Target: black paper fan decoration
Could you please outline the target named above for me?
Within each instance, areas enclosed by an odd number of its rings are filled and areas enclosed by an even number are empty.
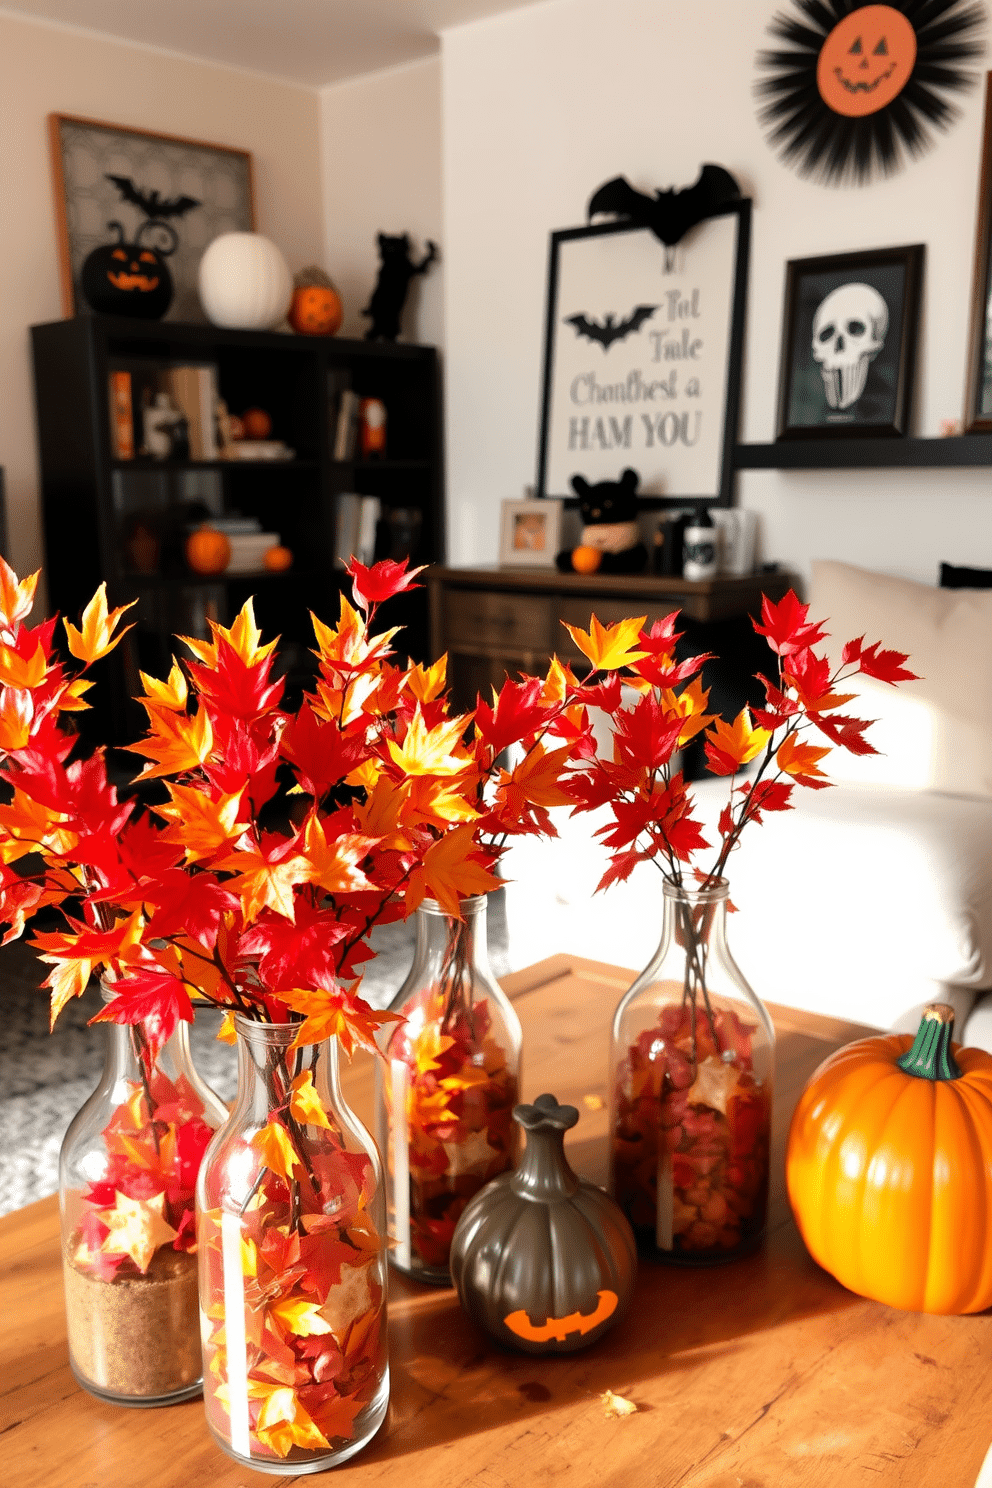
[[[974,84],[978,75],[968,66],[984,53],[981,31],[986,19],[986,7],[975,0],[894,0],[888,5],[862,0],[791,0],[792,11],[776,13],[768,29],[779,45],[758,54],[757,65],[765,74],[756,85],[760,118],[772,147],[804,176],[829,184],[860,183],[901,169],[907,156],[918,157],[931,146],[935,130],[948,128],[959,114],[950,97]]]

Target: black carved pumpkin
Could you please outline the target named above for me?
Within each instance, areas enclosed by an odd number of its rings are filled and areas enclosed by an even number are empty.
[[[113,222],[107,225],[118,230],[118,242],[98,245],[85,259],[80,273],[80,286],[87,303],[97,312],[146,319],[160,319],[168,309],[173,297],[172,276],[165,262],[165,250],[141,242],[142,234],[149,223],[142,224],[134,242],[125,242],[121,223]],[[154,224],[160,228],[167,225]]]
[[[605,1191],[577,1177],[566,1160],[563,1147],[564,1132],[579,1120],[576,1108],[559,1104],[553,1095],[541,1095],[533,1106],[517,1105],[513,1116],[527,1130],[527,1148],[516,1170],[495,1179],[471,1199],[456,1227],[450,1254],[450,1272],[464,1310],[482,1328],[503,1345],[532,1354],[573,1352],[595,1341],[624,1314],[633,1290],[637,1263],[635,1237],[624,1215]]]

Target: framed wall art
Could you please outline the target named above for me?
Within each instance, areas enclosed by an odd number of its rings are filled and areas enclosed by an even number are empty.
[[[976,245],[972,290],[968,364],[963,425],[965,432],[992,432],[992,287],[992,71],[986,75],[986,86],[983,142],[978,201]]]
[[[562,506],[561,501],[527,500],[503,500],[501,508],[501,522],[499,562],[502,567],[554,567],[556,555],[560,545]]]
[[[906,435],[909,431],[924,254],[923,244],[794,260],[787,264],[779,391],[778,440]]]
[[[609,224],[556,231],[551,236],[537,489],[538,497],[571,498],[571,477],[581,475],[589,481],[615,480],[628,465],[639,474],[642,505],[657,506],[692,500],[714,506],[730,505],[738,407],[750,226],[750,201],[737,199],[688,231],[675,248],[666,247],[648,227],[631,223]]]
[[[67,317],[89,309],[80,291],[80,274],[86,258],[98,247],[139,241],[167,257],[174,291],[168,320],[204,321],[197,292],[197,269],[204,250],[222,232],[255,230],[255,213],[251,154],[237,149],[72,116],[49,114],[63,310]]]

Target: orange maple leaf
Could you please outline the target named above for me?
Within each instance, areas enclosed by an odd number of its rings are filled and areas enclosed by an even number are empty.
[[[268,1393],[260,1409],[255,1430],[258,1440],[285,1459],[293,1446],[312,1450],[329,1447],[330,1443],[308,1413],[291,1387],[278,1385]]]
[[[356,1045],[377,1053],[376,1030],[388,1022],[403,1021],[402,1015],[376,1012],[360,998],[339,989],[330,991],[321,987],[280,992],[280,999],[295,1011],[305,1015],[293,1043],[294,1048],[321,1042],[332,1036],[337,1037],[345,1053],[350,1056]]]
[[[231,794],[221,793],[215,798],[195,788],[168,782],[167,787],[173,803],[155,808],[170,824],[163,834],[163,841],[182,845],[190,862],[212,857],[238,834],[243,790]]]
[[[438,661],[431,666],[426,668],[418,664],[412,666],[406,676],[406,685],[413,697],[422,704],[433,701],[443,693],[446,681],[447,655],[442,655]]]
[[[31,691],[12,687],[3,687],[0,691],[0,750],[10,752],[24,748],[28,742],[34,714],[34,702]]]
[[[115,634],[121,617],[135,604],[136,600],[108,612],[106,593],[106,582],[103,582],[83,611],[79,630],[65,618],[63,622],[71,653],[88,665],[110,653],[132,626],[128,625]]]
[[[192,717],[168,707],[142,700],[148,710],[150,736],[133,744],[122,746],[130,751],[144,755],[154,763],[145,766],[140,778],[149,779],[192,770],[206,762],[213,748],[214,735],[210,719],[205,708],[200,707]]]
[[[210,669],[216,669],[218,661],[218,639],[223,638],[232,648],[247,668],[253,668],[265,660],[273,651],[278,643],[278,638],[260,645],[261,633],[254,618],[253,599],[248,598],[229,630],[211,619],[210,624],[214,640],[208,643],[186,635],[179,637],[198,659]]]
[[[0,686],[23,689],[30,689],[39,686],[46,674],[48,665],[44,650],[39,640],[33,653],[28,657],[22,657],[14,649],[0,644]]]
[[[776,753],[776,764],[779,770],[794,777],[800,783],[809,784],[816,780],[825,780],[824,772],[818,768],[818,762],[831,753],[831,748],[814,746],[800,742],[796,734],[790,734],[783,741]]]
[[[512,787],[520,791],[525,800],[534,805],[546,807],[573,804],[571,796],[562,789],[558,782],[571,751],[571,746],[567,745],[559,749],[546,752],[539,747],[532,748],[511,772],[501,771],[500,790]]]
[[[757,756],[764,749],[771,735],[767,729],[752,726],[749,711],[745,706],[731,725],[717,717],[708,729],[705,745],[708,764],[713,773],[725,775],[734,773]]]
[[[271,1120],[267,1125],[259,1130],[250,1140],[250,1145],[258,1152],[265,1167],[278,1176],[289,1179],[295,1170],[302,1166],[300,1158],[285,1127],[279,1121]]]
[[[370,890],[373,886],[358,865],[377,844],[377,839],[356,834],[341,834],[328,842],[323,825],[316,812],[311,812],[306,823],[303,845],[308,865],[308,879],[330,893],[350,893]]]
[[[0,628],[5,633],[13,636],[19,624],[31,611],[36,588],[40,574],[40,568],[21,582],[12,568],[0,556]]]
[[[306,1070],[293,1079],[291,1089],[290,1109],[293,1116],[300,1124],[318,1126],[329,1130],[331,1126],[313,1081],[312,1071]]]
[[[461,919],[460,898],[487,893],[500,887],[500,880],[482,866],[474,855],[475,849],[473,827],[467,824],[454,828],[429,847],[421,863],[410,875],[406,898],[407,908],[410,913],[428,896],[434,897],[445,912],[455,918]]]
[[[593,614],[588,632],[562,621],[577,647],[592,663],[595,670],[600,671],[616,670],[644,658],[648,653],[637,646],[640,633],[646,622],[646,616],[625,619],[604,627]]]
[[[295,921],[295,891],[298,886],[311,881],[314,871],[308,857],[296,852],[275,860],[255,847],[232,852],[217,865],[221,868],[235,870],[235,876],[225,886],[241,897],[244,920],[250,925],[266,906],[288,920]]]

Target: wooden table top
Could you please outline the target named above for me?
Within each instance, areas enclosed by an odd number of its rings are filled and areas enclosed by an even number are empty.
[[[703,1271],[642,1264],[633,1309],[599,1344],[573,1355],[543,1359],[501,1352],[467,1322],[452,1291],[426,1288],[392,1277],[389,1320],[392,1393],[389,1415],[376,1440],[334,1475],[344,1488],[416,1482],[424,1488],[516,1488],[560,1482],[570,1488],[847,1488],[863,1484],[910,1488],[972,1488],[992,1436],[992,1315],[950,1319],[899,1312],[849,1294],[809,1260],[788,1213],[782,1182],[783,1135],[803,1081],[833,1047],[867,1031],[852,1025],[773,1007],[779,1036],[770,1232],[766,1247],[747,1260]],[[237,1465],[212,1444],[199,1400],[165,1409],[129,1410],[102,1403],[79,1389],[68,1367],[55,1199],[47,1199],[0,1219],[0,1459],[8,1488],[259,1488],[275,1478]],[[606,1172],[606,1110],[588,1110],[584,1096],[605,1098],[609,1017],[632,976],[615,968],[559,955],[507,980],[525,1032],[524,1098],[550,1090],[583,1113],[566,1150],[575,1169],[599,1182]],[[365,1120],[371,1116],[371,1062],[355,1063],[346,1080],[354,1107]],[[600,1398],[606,1389],[629,1397],[639,1409],[624,1419],[607,1419]]]

